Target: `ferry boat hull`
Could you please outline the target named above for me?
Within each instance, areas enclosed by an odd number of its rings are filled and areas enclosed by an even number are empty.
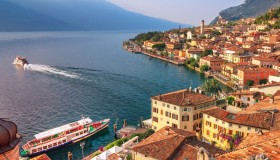
[[[109,127],[108,126],[110,121],[108,118],[108,121],[99,128],[90,133],[87,134],[77,139],[69,141],[65,143],[63,143],[60,145],[58,145],[54,147],[44,150],[34,153],[24,154],[21,153],[21,157],[33,157],[41,154],[46,153],[52,150],[59,148],[79,142],[88,138],[105,129]]]

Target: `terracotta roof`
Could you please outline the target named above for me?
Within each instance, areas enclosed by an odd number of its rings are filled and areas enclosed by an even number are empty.
[[[188,160],[197,160],[197,152],[202,148],[206,150],[210,156],[213,155],[213,157],[217,157],[218,156],[226,153],[226,152],[218,148],[217,148],[213,145],[208,144],[201,141],[195,140],[187,140],[182,144],[178,150],[178,151],[172,158],[175,160],[184,160],[184,158],[188,158]]]
[[[180,146],[183,141],[189,137],[195,137],[195,134],[187,131],[173,128],[166,126],[139,143],[133,147],[132,150],[156,159],[165,160],[169,159],[175,152],[178,147]]]
[[[274,94],[274,98],[276,96],[280,96],[280,90],[279,90]]]
[[[259,57],[253,57],[252,59],[254,60],[266,62],[279,62],[277,60],[270,58],[258,56]]]
[[[114,153],[115,154],[111,154],[108,158],[107,160],[119,160],[120,158],[120,156],[118,154]]]
[[[30,159],[32,160],[51,160],[46,154],[42,154],[42,155],[37,156],[33,158]]]
[[[264,99],[265,95],[263,92],[254,91],[244,90],[242,91],[238,91],[231,94],[231,95],[235,96],[242,95],[252,95],[254,99],[256,99],[260,100]]]
[[[255,113],[261,110],[273,110],[275,109],[280,110],[280,96],[275,96],[274,99],[274,103],[271,103],[270,101],[270,97],[268,97],[258,103],[255,104],[246,108],[246,110],[239,112],[242,113],[246,114],[251,113]]]
[[[226,122],[231,123],[238,124],[242,125],[255,127],[260,128],[267,129],[269,130],[272,126],[272,115],[271,113],[263,112],[254,113],[246,114],[238,112],[239,113],[231,113],[225,110],[221,109],[217,107],[213,107],[211,108],[201,112],[203,112],[203,113],[211,116]]]
[[[195,106],[209,102],[214,102],[215,100],[215,98],[207,96],[203,94],[192,92],[189,91],[185,89],[186,90],[181,90],[165,94],[152,97],[152,99],[168,103],[180,106]]]
[[[250,88],[262,88],[276,86],[280,86],[280,82],[275,82],[277,83],[270,83],[263,85],[257,85]]]
[[[225,60],[219,57],[207,56],[199,58],[206,61],[215,62],[225,62]]]
[[[254,157],[254,159],[257,155],[264,154],[268,159],[273,160],[279,160],[280,158],[280,136],[279,131],[276,132],[268,133],[264,133],[264,135],[262,136],[256,136],[256,135],[247,137],[249,138],[249,139],[245,138],[244,143],[243,142],[239,145],[244,145],[243,148],[217,157],[217,160],[237,160],[235,159],[242,160],[247,160],[251,158],[249,157]],[[251,143],[245,143],[249,141],[251,139]]]
[[[237,149],[242,149],[248,147],[249,147],[256,144],[265,142],[271,140],[275,139],[276,138],[280,138],[280,132],[279,130],[277,131],[272,131],[260,133],[254,133],[250,134],[246,137],[242,141],[237,147]]]

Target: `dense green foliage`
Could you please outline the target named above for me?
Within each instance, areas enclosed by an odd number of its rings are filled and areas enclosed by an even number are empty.
[[[226,98],[229,105],[233,105],[234,99],[234,97],[230,96]]]
[[[154,130],[150,129],[149,130],[142,134],[134,134],[128,139],[131,139],[137,136],[139,137],[138,140],[141,141],[146,138],[153,134],[154,132]]]
[[[206,80],[202,87],[205,91],[205,92],[209,93],[213,95],[217,98],[218,97],[220,92],[222,92],[222,89],[220,84],[216,79],[212,79],[213,78],[209,79],[206,79]]]
[[[138,43],[143,45],[144,43],[144,41],[149,40],[157,42],[161,41],[162,37],[163,37],[162,33],[158,32],[150,32],[146,33],[142,33],[138,35],[133,39],[132,40]]]
[[[201,72],[205,72],[209,71],[210,67],[209,66],[205,64],[205,65],[200,66],[200,70]]]
[[[274,24],[270,25],[272,27],[270,28],[279,29],[280,27],[280,20],[279,22],[280,14],[280,8],[276,8],[278,9],[274,9],[262,15],[257,18],[256,17],[255,23],[258,24],[270,24],[267,22],[274,19],[275,18],[279,20]]]
[[[167,46],[163,43],[161,44],[156,44],[152,46],[153,49],[157,49],[159,51],[163,51],[166,47]]]
[[[107,150],[115,146],[121,146],[123,143],[128,141],[128,139],[126,138],[122,138],[120,139],[113,141],[115,142],[110,143],[106,146],[105,147],[106,151]]]
[[[260,85],[266,84],[268,81],[267,79],[261,79],[259,82]]]
[[[253,86],[254,85],[254,81],[252,80],[247,80],[246,85],[249,86]]]
[[[193,68],[196,69],[194,68],[199,67],[198,61],[194,58],[190,58],[187,62],[187,66],[188,65]]]
[[[209,49],[211,50],[206,50],[202,53],[201,57],[208,56],[209,55],[213,55],[213,50]]]

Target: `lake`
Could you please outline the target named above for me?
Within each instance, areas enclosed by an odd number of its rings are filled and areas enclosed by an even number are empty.
[[[204,77],[197,73],[184,67],[179,67],[160,60],[154,59],[141,54],[132,54],[122,49],[122,42],[131,38],[141,32],[126,32],[106,31],[102,32],[0,32],[0,117],[9,119],[17,124],[20,133],[24,136],[22,140],[21,145],[27,141],[33,139],[34,135],[40,132],[68,123],[79,120],[82,115],[91,117],[94,121],[106,118],[111,118],[111,122],[108,129],[86,140],[84,151],[86,155],[114,140],[113,124],[117,122],[119,127],[122,126],[123,119],[127,119],[128,125],[138,125],[141,115],[145,119],[150,118],[151,112],[150,97],[156,95],[185,88],[200,86],[204,82]],[[75,159],[81,159],[82,155],[79,143],[47,153],[53,160],[66,160],[68,150],[73,153]],[[18,68],[12,64],[13,60],[18,55],[27,57],[30,64],[27,69]]]

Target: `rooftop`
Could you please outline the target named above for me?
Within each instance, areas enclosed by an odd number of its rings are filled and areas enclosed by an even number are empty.
[[[199,58],[202,60],[204,60],[214,62],[225,62],[225,60],[219,57],[207,56]]]
[[[263,136],[259,136],[255,135],[251,136],[249,135],[247,141],[247,137],[238,147],[242,144],[244,148],[225,154],[218,157],[217,156],[217,160],[237,160],[235,159],[242,160],[247,160],[252,158],[250,157],[255,157],[261,154],[264,154],[267,158],[272,160],[276,160],[280,159],[280,136],[279,131],[276,132],[266,133],[265,132]],[[251,141],[250,144],[246,142]]]
[[[217,107],[214,107],[203,111],[203,113],[211,116],[226,122],[231,123],[249,126],[260,128],[267,129],[269,130],[272,125],[272,114],[270,113],[264,112],[252,113],[248,114],[237,112],[239,113],[231,113],[225,110],[221,109]]]
[[[140,153],[157,159],[166,160],[170,158],[183,141],[189,137],[195,137],[195,134],[187,131],[173,128],[166,126],[139,143],[133,147],[133,150]]]
[[[180,106],[195,106],[209,102],[214,102],[215,100],[215,98],[207,96],[203,94],[199,93],[191,92],[185,89],[186,90],[181,90],[165,94],[152,97],[152,99],[168,103]]]

